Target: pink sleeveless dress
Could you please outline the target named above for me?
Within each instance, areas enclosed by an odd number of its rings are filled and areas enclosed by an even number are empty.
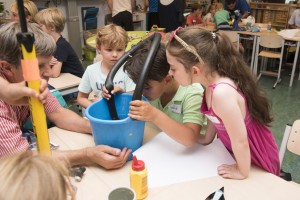
[[[250,147],[251,159],[251,163],[257,166],[266,170],[267,171],[276,175],[280,175],[280,168],[279,155],[277,145],[274,137],[271,131],[265,126],[255,121],[251,116],[248,110],[248,107],[246,107],[246,115],[244,119],[248,136],[248,142]],[[221,119],[214,113],[212,107],[208,108],[204,95],[201,107],[201,112],[209,118],[218,120],[211,120],[215,127],[217,132],[218,136],[228,150],[232,152],[231,142],[228,134]],[[244,96],[236,87],[231,85],[227,83],[220,83],[214,84],[208,86],[214,90],[218,84],[226,84],[230,86],[236,90],[244,99],[246,104],[247,104],[246,100]]]

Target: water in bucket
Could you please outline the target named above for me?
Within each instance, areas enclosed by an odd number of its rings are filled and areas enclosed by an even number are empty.
[[[92,129],[94,140],[96,145],[107,145],[113,147],[118,148],[122,150],[125,147],[132,150],[132,152],[138,149],[142,145],[144,133],[144,127],[145,123],[144,121],[134,120],[128,117],[129,107],[130,101],[132,101],[132,94],[121,93],[123,94],[115,94],[115,101],[116,109],[118,114],[119,120],[112,120],[110,114],[108,107],[108,101],[105,99],[95,102],[88,107],[85,112],[86,116],[90,121]],[[128,158],[131,159],[132,155]],[[146,100],[145,98],[142,100]]]

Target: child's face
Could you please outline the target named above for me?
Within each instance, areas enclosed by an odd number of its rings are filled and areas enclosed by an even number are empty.
[[[168,51],[166,53],[168,62],[170,65],[170,69],[169,74],[173,76],[176,81],[181,85],[184,86],[191,85],[192,83],[192,74],[186,71],[183,65],[179,62],[178,61],[175,57],[169,54]]]
[[[40,77],[48,81],[49,79],[52,75],[52,67],[49,63],[52,57],[53,56],[37,56],[38,61],[39,65]]]
[[[124,55],[125,51],[125,46],[120,46],[115,48],[111,48],[110,46],[106,44],[102,44],[98,49],[103,57],[103,62],[107,64],[108,66],[112,66]]]
[[[154,101],[156,99],[160,98],[162,95],[164,93],[166,84],[165,83],[165,78],[163,81],[159,82],[160,81],[149,80],[145,86],[143,90],[143,96],[144,96],[150,101]]]
[[[46,27],[46,25],[39,23],[38,23],[40,27],[42,30],[43,31],[49,34],[51,33],[51,32],[50,28]]]

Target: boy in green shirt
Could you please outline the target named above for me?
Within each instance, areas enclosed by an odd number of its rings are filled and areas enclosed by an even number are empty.
[[[145,86],[143,90],[143,95],[152,103],[138,100],[131,102],[130,107],[129,116],[134,119],[139,120],[150,121],[172,138],[179,143],[188,147],[189,147],[198,141],[200,131],[205,133],[206,121],[205,116],[199,113],[203,95],[203,87],[199,84],[193,84],[192,86],[184,87],[180,86],[169,73],[170,67],[167,61],[165,48],[164,44],[161,44],[152,65],[148,76],[145,81]],[[152,42],[149,41],[140,47],[127,61],[124,67],[132,80],[137,83]]]

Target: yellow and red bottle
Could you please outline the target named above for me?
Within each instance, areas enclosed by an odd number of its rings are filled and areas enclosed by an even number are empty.
[[[148,171],[146,167],[145,168],[145,163],[141,160],[137,160],[136,156],[133,156],[132,166],[130,170],[130,184],[131,188],[135,191],[137,200],[145,199],[147,197],[148,193]]]

